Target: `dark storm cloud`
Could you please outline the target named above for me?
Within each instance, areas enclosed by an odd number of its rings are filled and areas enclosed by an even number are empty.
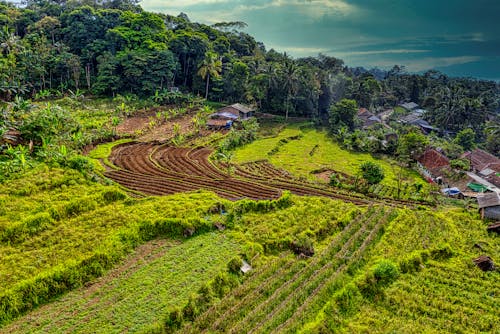
[[[500,0],[478,0],[474,1],[456,0],[318,0],[261,0],[257,1],[211,0],[144,0],[142,4],[145,9],[177,14],[182,11],[194,20],[209,23],[220,21],[241,20],[249,24],[247,31],[268,46],[298,56],[316,55],[320,52],[343,58],[349,65],[389,67],[394,64],[406,65],[410,71],[422,71],[433,67],[453,75],[475,76],[496,79],[500,78],[499,60],[500,52]]]

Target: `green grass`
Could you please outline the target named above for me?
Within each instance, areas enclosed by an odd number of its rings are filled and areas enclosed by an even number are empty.
[[[159,234],[182,236],[182,228],[210,228],[211,223],[206,213],[212,206],[222,200],[210,193],[196,193],[140,199],[130,199],[118,188],[90,182],[74,170],[41,168],[20,179],[0,185],[0,259],[0,302],[15,306],[11,315],[0,314],[0,323],[9,320],[17,311],[38,303],[42,303],[61,292],[45,289],[48,284],[55,284],[51,279],[67,275],[78,275],[58,287],[62,292],[78,286],[107,268],[137,245]],[[35,287],[43,290],[44,297],[38,298]],[[89,265],[96,260],[102,261],[97,268]],[[31,286],[32,295],[21,292]],[[14,295],[16,302],[11,302]]]
[[[189,239],[181,243],[155,241],[151,247],[152,252],[136,260],[131,264],[126,262],[127,266],[122,270],[114,270],[100,279],[96,287],[83,288],[68,294],[59,300],[32,313],[29,318],[25,317],[2,330],[20,333],[57,333],[76,332],[99,333],[117,333],[125,331],[136,332],[148,325],[162,319],[168,309],[186,303],[190,295],[221,271],[225,270],[228,259],[239,252],[239,245],[226,235],[219,232],[212,232]]]
[[[126,138],[120,139],[115,141],[102,144],[99,145],[89,152],[88,156],[92,159],[92,161],[95,170],[103,172],[105,170],[100,161],[102,160],[103,163],[111,168],[116,168],[116,166],[109,161],[108,158],[110,155],[113,148],[118,145],[133,141],[131,139]]]
[[[500,302],[500,289],[497,283],[499,278],[499,272],[483,272],[473,264],[472,259],[482,254],[487,254],[494,259],[500,258],[500,249],[498,245],[498,236],[486,232],[486,225],[473,213],[465,212],[461,209],[448,207],[436,212],[429,210],[418,211],[410,210],[400,210],[400,214],[386,230],[381,240],[367,257],[367,268],[383,259],[387,259],[399,264],[415,254],[431,254],[429,259],[417,265],[415,270],[401,274],[397,280],[374,299],[364,298],[359,299],[352,308],[350,314],[341,314],[333,299],[319,312],[314,321],[303,327],[303,333],[316,333],[329,329],[337,332],[354,333],[370,332],[375,333],[400,332],[409,333],[439,333],[448,332],[461,333],[484,332],[499,333],[498,306]],[[433,256],[433,250],[449,247],[452,251],[451,258]],[[353,274],[352,281],[357,282],[364,273],[363,268],[358,272]],[[473,247],[476,242],[483,246],[483,250]]]
[[[399,169],[393,161],[375,158],[369,154],[352,152],[343,149],[328,136],[326,132],[312,129],[300,130],[297,125],[283,130],[276,137],[260,139],[250,144],[235,150],[233,160],[238,163],[244,163],[263,159],[267,159],[276,166],[284,169],[298,176],[315,179],[311,172],[325,168],[331,169],[351,175],[356,175],[362,163],[368,161],[377,163],[384,169],[385,177],[381,184],[392,186],[397,186],[397,174]],[[278,144],[280,139],[292,137],[300,134],[304,135],[299,140],[290,140],[285,144],[280,146],[275,154],[268,155]],[[416,172],[405,170],[408,177],[408,182],[425,182]],[[309,153],[318,145],[311,157]]]
[[[285,250],[291,242],[299,236],[308,237],[316,241],[316,248],[321,247],[321,242],[329,236],[337,232],[339,227],[345,224],[358,212],[364,209],[357,207],[353,204],[327,198],[313,197],[305,197],[293,196],[293,205],[287,208],[276,210],[266,213],[258,213],[252,212],[244,214],[237,218],[235,226],[230,232],[234,237],[242,242],[257,243],[263,247],[265,252],[274,253]]]

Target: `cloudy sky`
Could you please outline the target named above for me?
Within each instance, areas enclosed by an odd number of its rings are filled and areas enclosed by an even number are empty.
[[[350,66],[358,66],[388,68],[395,64],[406,66],[409,71],[418,72],[434,68],[451,75],[468,76],[500,80],[500,0],[274,0],[142,0],[141,5],[146,10],[176,15],[184,11],[191,20],[210,24],[223,21],[245,21],[248,25],[245,31],[264,43],[268,49],[272,48],[289,53],[296,57],[314,55],[322,53],[341,58]]]

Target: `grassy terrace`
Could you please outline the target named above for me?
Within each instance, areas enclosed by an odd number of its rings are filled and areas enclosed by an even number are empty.
[[[70,293],[50,304],[43,306],[38,310],[0,330],[3,333],[63,333],[74,332],[101,333],[136,332],[149,325],[162,319],[167,309],[186,303],[190,295],[197,290],[207,281],[213,278],[219,271],[224,270],[229,258],[239,251],[239,246],[223,233],[213,232],[191,238],[183,243],[164,240],[157,240],[141,246],[122,264],[98,280],[95,284]]]
[[[384,169],[386,177],[381,183],[391,186],[396,186],[396,174],[399,170],[391,161],[374,158],[370,154],[349,152],[343,149],[329,137],[326,132],[309,129],[300,129],[298,125],[290,125],[274,137],[260,139],[250,144],[235,150],[234,161],[238,163],[244,163],[263,159],[267,159],[273,164],[290,172],[295,175],[313,179],[311,172],[323,168],[327,168],[351,175],[356,175],[360,164],[366,161],[376,162]],[[408,170],[409,180],[425,182],[417,173]],[[280,144],[280,140],[288,138],[288,143]]]

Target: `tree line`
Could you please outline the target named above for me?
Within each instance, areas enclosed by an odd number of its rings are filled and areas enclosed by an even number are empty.
[[[168,94],[173,86],[184,92],[202,95],[213,101],[244,102],[256,105],[261,110],[282,115],[314,118],[320,123],[328,124],[330,106],[344,98],[355,100],[359,106],[375,110],[392,107],[402,102],[415,101],[428,110],[427,117],[432,124],[455,133],[470,126],[478,133],[498,121],[499,86],[495,82],[464,78],[451,78],[437,71],[429,71],[421,75],[408,73],[400,65],[386,71],[347,67],[341,59],[325,55],[295,59],[284,53],[266,49],[264,45],[242,30],[247,25],[243,22],[221,22],[210,26],[190,21],[186,13],[175,16],[144,11],[135,0],[69,0],[27,0],[22,8],[0,1],[0,100],[8,101],[20,96],[41,99],[85,91],[89,95],[109,96],[133,94],[141,97]]]

